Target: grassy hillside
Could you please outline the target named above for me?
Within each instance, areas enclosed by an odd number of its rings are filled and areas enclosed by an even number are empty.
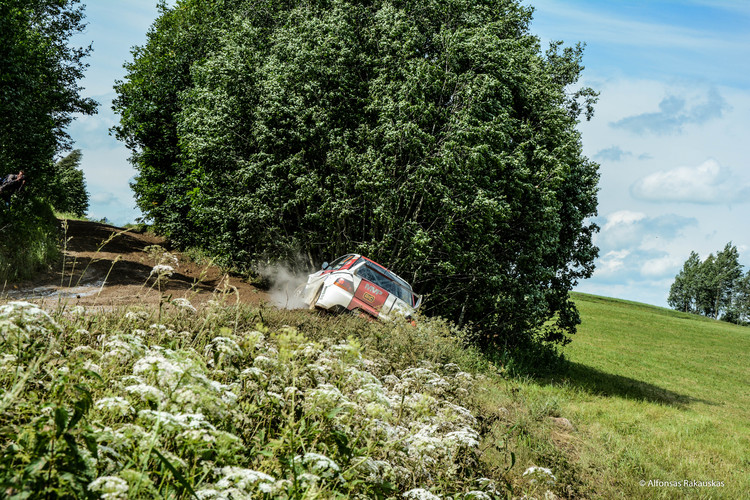
[[[563,409],[578,430],[573,452],[582,471],[586,471],[587,480],[599,485],[612,496],[641,497],[707,497],[742,498],[750,491],[750,329],[669,310],[626,301],[576,294],[574,298],[581,312],[583,323],[576,338],[566,351],[572,366],[564,384],[555,384],[550,390],[564,400]],[[685,482],[723,481],[724,487],[701,486],[686,487]],[[673,484],[649,485],[654,480]]]

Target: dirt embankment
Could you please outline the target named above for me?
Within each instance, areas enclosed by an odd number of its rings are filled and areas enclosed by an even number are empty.
[[[138,304],[158,304],[161,297],[186,298],[196,307],[220,293],[229,302],[257,303],[268,300],[267,294],[236,276],[230,276],[211,264],[199,265],[171,248],[164,239],[149,233],[142,233],[96,222],[70,220],[62,222],[65,239],[64,258],[49,271],[38,276],[34,280],[0,287],[0,299],[27,300],[52,305],[62,300],[71,305],[114,307]],[[162,262],[174,269],[170,276],[163,275],[159,283],[153,267]]]

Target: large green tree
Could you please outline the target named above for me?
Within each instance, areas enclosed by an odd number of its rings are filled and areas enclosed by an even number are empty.
[[[90,51],[91,47],[73,47],[68,43],[72,35],[82,31],[85,27],[83,9],[78,0],[0,0],[0,108],[0,174],[24,170],[29,178],[26,190],[44,196],[48,195],[54,186],[50,181],[54,174],[54,156],[71,148],[71,139],[65,131],[75,113],[93,114],[96,109],[96,101],[80,96],[81,88],[78,83],[87,65],[83,61]]]
[[[301,254],[310,264],[351,251],[361,251],[397,271],[428,295],[427,310],[479,328],[484,343],[511,344],[533,337],[564,343],[580,319],[567,294],[578,280],[590,276],[597,251],[590,238],[597,227],[588,219],[596,213],[598,166],[583,155],[577,125],[581,113],[590,118],[596,93],[576,85],[582,70],[582,48],[553,43],[545,53],[529,30],[532,11],[514,0],[333,1],[182,1],[163,12],[148,34],[147,44],[134,50],[125,81],[118,83],[115,107],[122,117],[116,133],[131,147],[138,175],[133,188],[142,211],[179,244],[201,246],[238,268],[269,257],[291,261]]]

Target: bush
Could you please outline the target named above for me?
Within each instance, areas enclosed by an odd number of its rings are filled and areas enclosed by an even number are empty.
[[[60,256],[60,233],[59,224],[49,204],[36,198],[14,197],[10,205],[0,202],[0,283],[16,281],[30,278],[37,272],[46,268]]]

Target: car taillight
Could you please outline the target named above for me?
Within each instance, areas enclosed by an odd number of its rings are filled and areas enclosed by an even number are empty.
[[[350,293],[354,294],[354,289],[353,284],[352,282],[344,278],[341,277],[335,280],[334,285],[335,285],[345,290]]]

